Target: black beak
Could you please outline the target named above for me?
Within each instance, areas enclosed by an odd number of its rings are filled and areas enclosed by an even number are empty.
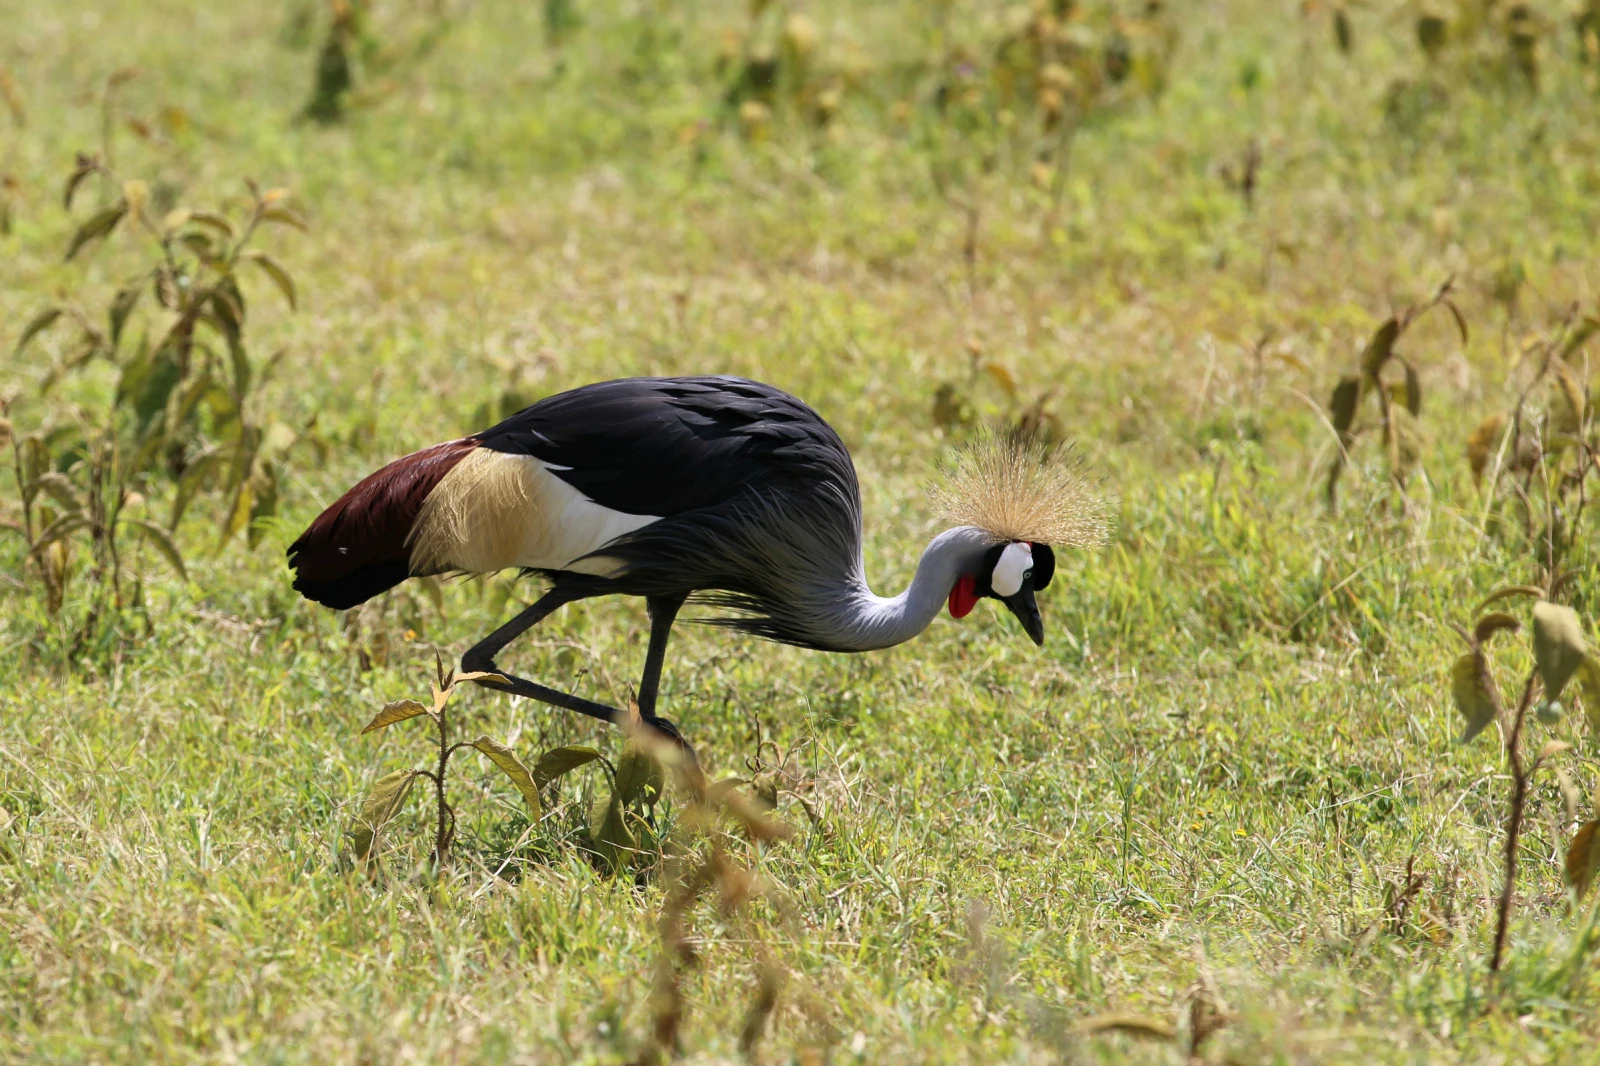
[[[1035,599],[1031,576],[1024,579],[1022,586],[1014,595],[1000,598],[1016,617],[1026,632],[1037,646],[1042,646],[1044,642],[1044,629],[1041,615]]]

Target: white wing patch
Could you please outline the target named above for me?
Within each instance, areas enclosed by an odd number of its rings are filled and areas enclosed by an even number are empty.
[[[659,516],[627,514],[598,505],[550,471],[552,467],[533,457],[503,453],[480,447],[467,454],[436,486],[425,500],[409,541],[413,573],[433,573],[451,570],[487,572],[514,567],[567,570],[608,577],[619,563],[602,557],[582,559],[616,538],[659,520]]]
[[[1008,597],[1017,593],[1021,588],[1024,574],[1033,566],[1031,547],[1027,542],[1018,541],[1010,544],[1003,550],[995,566],[991,580],[991,588],[999,596]]]

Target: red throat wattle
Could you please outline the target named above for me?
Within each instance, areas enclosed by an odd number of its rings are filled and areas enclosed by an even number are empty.
[[[962,575],[949,593],[948,608],[952,617],[959,619],[970,613],[978,599],[975,590],[975,579],[969,575]]]

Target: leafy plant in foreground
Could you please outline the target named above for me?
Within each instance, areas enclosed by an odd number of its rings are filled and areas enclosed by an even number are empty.
[[[351,835],[356,857],[365,864],[372,860],[380,832],[398,814],[418,777],[433,781],[436,805],[434,867],[443,868],[455,836],[456,816],[445,791],[450,758],[459,750],[470,747],[480,752],[504,773],[518,789],[528,807],[531,821],[537,823],[543,814],[542,791],[561,776],[600,757],[597,750],[585,747],[563,747],[544,752],[531,771],[509,747],[485,735],[469,741],[451,742],[447,706],[458,684],[499,676],[481,671],[462,674],[446,670],[436,653],[437,683],[433,686],[431,707],[413,699],[390,701],[363,727],[362,736],[417,717],[427,717],[436,726],[437,758],[432,769],[397,770],[379,779],[365,797],[357,824]]]
[[[1531,780],[1537,772],[1571,745],[1557,740],[1547,740],[1532,759],[1528,759],[1526,737],[1530,709],[1540,724],[1555,725],[1565,714],[1559,700],[1569,683],[1576,679],[1592,735],[1600,738],[1600,655],[1589,645],[1577,612],[1553,601],[1573,574],[1554,576],[1547,587],[1515,586],[1500,589],[1485,600],[1472,632],[1456,627],[1469,647],[1451,669],[1451,689],[1457,707],[1465,720],[1462,742],[1469,742],[1492,723],[1498,725],[1511,778],[1504,843],[1504,870],[1490,970],[1497,973],[1502,968],[1514,902],[1520,841]],[[1495,634],[1521,630],[1521,621],[1505,611],[1481,613],[1499,601],[1519,596],[1536,598],[1531,614],[1531,648],[1534,660],[1514,709],[1506,710],[1486,651]],[[1576,900],[1583,898],[1592,883],[1600,860],[1600,843],[1596,839],[1597,821],[1590,821],[1573,837],[1566,859],[1567,878]],[[1544,699],[1535,706],[1535,697],[1542,691]],[[1572,787],[1562,774],[1564,791]]]
[[[469,741],[451,741],[449,704],[457,685],[499,675],[447,671],[437,656],[431,706],[408,698],[387,703],[362,730],[363,735],[415,718],[427,717],[435,726],[437,755],[432,767],[398,770],[379,779],[368,792],[350,839],[357,859],[370,869],[382,830],[398,815],[419,777],[433,783],[436,808],[433,869],[444,869],[455,836],[456,814],[446,795],[450,759],[460,750],[474,748],[501,770],[519,790],[535,824],[544,815],[544,794],[561,776],[595,761],[608,769],[612,788],[592,805],[588,841],[602,868],[613,873],[626,868],[629,854],[638,854],[651,825],[637,811],[639,803],[654,804],[662,795],[666,770],[673,771],[687,802],[671,839],[649,842],[660,851],[663,901],[656,923],[660,946],[655,971],[650,1033],[637,1061],[656,1064],[675,1058],[686,1011],[681,986],[684,972],[701,962],[693,927],[697,904],[714,893],[721,922],[749,925],[741,939],[755,945],[756,986],[739,1035],[741,1051],[753,1055],[788,976],[767,947],[751,906],[763,900],[794,940],[805,932],[791,903],[776,884],[744,867],[735,856],[736,833],[757,848],[786,839],[791,830],[765,813],[776,798],[776,786],[756,784],[757,803],[737,790],[749,781],[734,777],[710,784],[677,746],[636,722],[623,724],[629,737],[624,754],[614,768],[594,747],[568,746],[547,750],[529,768],[509,747],[484,735]],[[803,1003],[807,1016],[823,1016],[817,1004]]]
[[[135,228],[149,239],[150,255],[145,267],[99,309],[68,301],[44,307],[25,325],[14,351],[20,357],[45,332],[71,326],[72,334],[34,395],[5,397],[11,415],[25,407],[38,412],[30,430],[13,426],[11,472],[17,487],[17,514],[7,525],[27,538],[26,556],[44,587],[47,612],[58,614],[75,573],[77,546],[86,546],[92,603],[78,633],[81,641],[105,616],[129,605],[124,579],[132,564],[135,604],[142,610],[142,557],[128,548],[130,538],[149,546],[181,574],[185,563],[172,535],[193,500],[208,493],[225,500],[218,545],[245,529],[254,545],[253,521],[275,513],[283,458],[302,435],[280,421],[259,419],[253,401],[276,358],[262,368],[247,352],[247,301],[239,283],[247,267],[272,282],[292,308],[297,304],[297,286],[286,266],[251,244],[267,224],[306,228],[282,189],[263,190],[248,180],[249,204],[241,219],[220,211],[180,207],[158,214],[145,181],[120,179],[100,156],[81,155],[65,186],[64,201],[69,209],[92,178],[103,187],[105,204],[75,230],[64,253],[70,261],[121,229]],[[95,375],[101,365],[110,367],[113,385],[104,403],[86,407],[55,401],[53,393],[64,380]]]
[[[614,767],[594,747],[566,746],[546,750],[529,768],[511,748],[485,735],[472,740],[452,742],[448,704],[459,683],[497,678],[492,673],[447,671],[436,654],[437,683],[433,686],[431,706],[408,698],[387,703],[362,730],[363,735],[418,717],[427,717],[435,725],[437,756],[432,768],[400,770],[380,778],[366,795],[352,840],[356,856],[364,863],[372,859],[380,831],[398,814],[419,776],[433,782],[436,806],[434,868],[443,868],[455,836],[456,815],[447,797],[447,776],[451,758],[460,750],[473,748],[497,766],[516,786],[529,810],[530,820],[536,824],[544,814],[542,795],[559,777],[597,760],[609,771],[611,789],[592,806],[589,830],[589,845],[604,869],[615,871],[625,867],[631,857],[655,850],[654,830],[640,808],[653,808],[663,792],[663,773],[660,762],[632,740]]]

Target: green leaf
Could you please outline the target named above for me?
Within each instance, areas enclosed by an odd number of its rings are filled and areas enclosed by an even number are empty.
[[[1560,357],[1564,362],[1580,349],[1596,332],[1600,332],[1600,318],[1585,316],[1583,320],[1567,339],[1561,350]]]
[[[618,798],[624,805],[640,802],[653,805],[663,792],[664,774],[660,763],[635,744],[629,741],[617,765],[615,791]]]
[[[638,843],[627,826],[624,808],[616,793],[612,793],[609,797],[597,801],[590,811],[590,838],[592,846],[606,868],[614,872],[621,867],[624,854],[635,849]]]
[[[14,353],[19,355],[33,338],[53,324],[63,314],[63,309],[57,306],[46,308],[37,313],[24,327],[21,335],[14,349]]]
[[[1442,299],[1442,303],[1450,313],[1455,323],[1462,344],[1466,345],[1469,340],[1469,329],[1463,314],[1454,301],[1449,299]]]
[[[117,205],[103,210],[90,218],[74,233],[64,259],[69,261],[90,242],[104,238],[111,233],[127,213],[127,204],[120,201]]]
[[[221,525],[219,544],[225,544],[247,526],[253,502],[253,492],[249,481],[244,481],[237,486],[237,491],[230,513]]]
[[[262,536],[264,527],[258,524],[259,520],[276,515],[278,498],[278,478],[271,462],[259,462],[251,476],[252,502],[247,530],[247,543],[252,550],[257,547]]]
[[[1404,385],[1404,405],[1413,417],[1419,416],[1422,400],[1420,380],[1414,367],[1409,360],[1401,359],[1405,372]]]
[[[1363,375],[1375,383],[1379,374],[1392,355],[1394,344],[1399,335],[1400,327],[1399,320],[1391,315],[1378,329],[1369,341],[1362,354],[1361,365]]]
[[[388,702],[361,731],[362,735],[420,715],[431,715],[429,708],[418,701],[407,699]]]
[[[89,528],[91,524],[89,519],[81,513],[73,513],[58,518],[42,531],[30,551],[36,554],[54,542],[62,540],[81,529]]]
[[[118,386],[119,400],[125,398],[130,402],[139,432],[143,433],[165,412],[170,396],[183,378],[182,360],[174,345],[164,345],[153,353],[148,359],[131,362],[125,369]]]
[[[92,157],[79,155],[75,169],[69,177],[64,187],[63,196],[63,205],[65,209],[70,210],[77,190],[82,181],[98,169],[98,162]]]
[[[538,821],[542,814],[542,806],[539,794],[539,787],[525,766],[510,748],[484,735],[472,741],[472,745],[498,766],[517,787],[527,803],[533,820]]]
[[[210,295],[209,304],[214,311],[229,324],[229,328],[236,334],[241,333],[246,316],[246,301],[233,276],[223,278],[218,282]]]
[[[765,810],[774,810],[778,807],[779,776],[776,771],[769,770],[757,774],[752,782],[752,791]]]
[[[113,351],[118,344],[128,319],[135,308],[144,290],[144,280],[142,277],[139,282],[119,290],[114,297],[109,310],[109,321],[111,344]]]
[[[1430,60],[1436,58],[1445,43],[1447,35],[1447,25],[1445,19],[1437,14],[1424,11],[1416,20],[1416,31],[1419,44]]]
[[[255,263],[273,281],[285,298],[292,310],[297,309],[297,299],[296,288],[292,276],[280,262],[263,252],[249,251],[244,254],[243,258]]]
[[[174,492],[174,498],[167,528],[175,530],[182,518],[189,504],[202,486],[215,470],[218,460],[218,453],[214,448],[210,448],[191,460],[178,480]]]
[[[1466,653],[1457,659],[1451,671],[1452,693],[1458,710],[1466,721],[1460,741],[1467,744],[1498,716],[1499,698],[1492,678],[1488,672],[1486,659],[1480,651]]]
[[[1589,651],[1578,615],[1571,608],[1541,600],[1533,608],[1533,645],[1535,658],[1544,686],[1546,700],[1558,699],[1567,681],[1583,662]]]
[[[236,232],[232,222],[220,213],[204,210],[190,211],[188,221],[211,228],[231,241]]]
[[[302,216],[293,210],[281,205],[274,205],[263,210],[261,216],[263,220],[289,226],[304,232],[308,231],[308,224]]]
[[[186,248],[202,262],[208,264],[216,263],[219,259],[218,252],[209,235],[196,231],[189,231],[181,234],[177,237],[177,241]]]
[[[565,746],[548,750],[540,755],[532,772],[533,779],[541,789],[568,773],[599,758],[599,752],[592,747],[580,746]]]
[[[357,824],[351,833],[355,854],[363,862],[370,860],[380,831],[399,811],[420,771],[402,770],[387,775],[376,782],[364,800]]]
[[[39,433],[31,433],[19,441],[24,481],[29,484],[38,479],[50,466],[50,458],[49,447]],[[30,504],[37,493],[30,492],[25,483],[22,493],[24,501]]]
[[[1342,442],[1347,441],[1349,430],[1353,424],[1360,396],[1361,380],[1353,375],[1347,375],[1341,378],[1330,399],[1330,409],[1331,421]]]
[[[1346,12],[1341,6],[1333,11],[1333,18],[1336,44],[1341,52],[1348,55],[1353,47],[1353,35],[1348,16]]]
[[[136,533],[160,553],[180,576],[187,579],[187,573],[180,553],[169,531],[163,526],[144,518],[123,518],[120,522],[130,525]]]

